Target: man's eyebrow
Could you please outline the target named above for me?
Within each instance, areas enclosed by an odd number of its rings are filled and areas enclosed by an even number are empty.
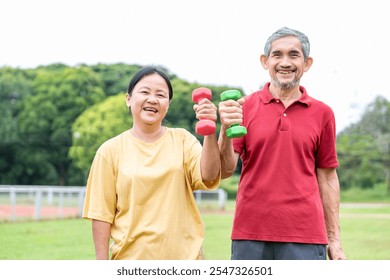
[[[281,53],[281,51],[277,49],[278,50],[274,50],[270,53],[272,54]]]

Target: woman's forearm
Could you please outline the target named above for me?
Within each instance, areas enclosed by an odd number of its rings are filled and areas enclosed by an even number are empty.
[[[201,169],[202,179],[206,181],[213,181],[219,176],[221,168],[221,164],[218,145],[215,132],[212,134],[204,137],[202,154],[201,159]]]
[[[93,220],[92,223],[93,242],[94,241],[96,259],[99,260],[108,260],[109,256],[109,244],[111,225],[110,223],[105,222],[97,220]]]

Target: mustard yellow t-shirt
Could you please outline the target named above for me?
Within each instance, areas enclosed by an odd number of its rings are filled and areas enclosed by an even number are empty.
[[[192,192],[198,189],[216,189],[220,182],[220,177],[213,182],[204,183],[201,178],[200,161],[202,148],[200,142],[186,130],[178,128],[167,128],[163,136],[153,143],[146,143],[134,137],[127,131],[105,142],[97,151],[89,175],[83,214],[83,218],[94,219],[111,223],[111,237],[113,241],[111,248],[112,259],[152,259],[156,260],[169,259],[197,259],[201,250],[204,234],[204,226]]]

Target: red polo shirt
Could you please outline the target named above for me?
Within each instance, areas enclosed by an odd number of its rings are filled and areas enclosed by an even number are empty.
[[[323,208],[316,176],[316,168],[334,168],[338,166],[336,147],[336,139],[334,114],[329,106],[308,96],[304,88],[300,87],[302,94],[300,98],[286,109],[281,101],[274,98],[269,91],[269,82],[263,89],[246,97],[243,109],[243,124],[248,130],[247,136],[233,140],[234,150],[240,154],[242,162],[242,172],[238,189],[236,209],[232,235],[232,239],[243,240],[255,240],[281,242],[291,242],[321,244],[327,244],[327,238],[324,220]]]

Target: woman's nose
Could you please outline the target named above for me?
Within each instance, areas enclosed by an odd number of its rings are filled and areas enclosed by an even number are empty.
[[[147,101],[152,103],[156,103],[157,101],[157,97],[154,95],[152,94],[148,96]]]

